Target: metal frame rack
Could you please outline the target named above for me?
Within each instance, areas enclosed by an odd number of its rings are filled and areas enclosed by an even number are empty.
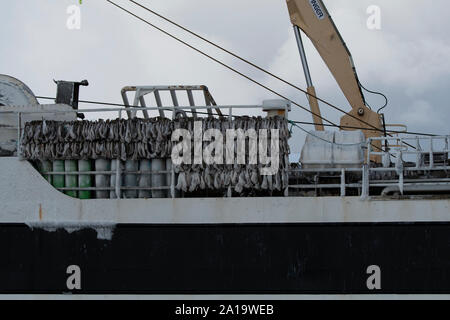
[[[303,184],[289,185],[290,189],[306,190],[329,189],[339,189],[340,196],[345,196],[348,188],[359,188],[362,199],[372,196],[371,189],[382,188],[381,196],[385,196],[391,193],[419,192],[450,192],[450,178],[434,177],[426,177],[435,172],[450,173],[448,159],[450,140],[450,136],[421,137],[417,136],[409,137],[398,137],[369,138],[367,142],[367,162],[358,168],[329,168],[307,169],[292,169],[289,173],[296,174],[337,174],[336,178],[340,178],[340,183],[310,184]],[[392,166],[379,167],[370,165],[370,160],[372,156],[388,157],[389,161],[393,158],[396,163]],[[358,174],[362,177],[358,183],[346,183],[346,177],[350,174]],[[375,141],[380,141],[384,147],[391,145],[390,148],[383,147],[382,151],[375,151],[373,147]],[[405,156],[411,156],[416,160],[405,167]],[[437,155],[444,155],[445,161],[436,161]],[[370,178],[376,175],[389,177],[389,179]],[[407,179],[406,175],[421,176],[416,179]],[[424,151],[421,146],[426,143],[430,146]],[[442,144],[444,148],[436,148],[437,141]],[[425,163],[425,155],[429,158],[428,164]]]
[[[340,183],[310,184],[291,184],[285,191],[285,196],[289,196],[289,189],[305,190],[310,189],[337,189],[340,196],[346,196],[348,188],[358,188],[361,192],[361,198],[371,197],[371,188],[384,188],[382,194],[422,191],[450,191],[450,179],[437,177],[416,179],[405,179],[405,173],[415,173],[420,174],[439,171],[447,173],[450,169],[447,162],[443,163],[436,162],[436,154],[446,154],[448,159],[450,136],[440,136],[438,137],[392,137],[372,138],[367,141],[367,163],[360,167],[350,168],[290,169],[289,174],[312,174],[331,173],[340,179]],[[131,118],[136,117],[138,112],[142,112],[145,118],[149,118],[148,111],[158,111],[160,116],[164,117],[166,112],[172,112],[172,119],[182,115],[186,116],[186,110],[190,110],[193,117],[197,117],[200,110],[206,110],[208,116],[213,116],[214,109],[217,116],[233,118],[233,111],[239,109],[262,109],[263,105],[228,105],[218,106],[205,86],[146,86],[144,87],[125,87],[121,92],[125,108],[112,108],[84,109],[78,111],[85,113],[117,112],[118,119],[122,119],[124,112]],[[170,197],[175,198],[175,172],[173,166],[170,170],[152,171],[137,171],[127,172],[127,174],[134,174],[155,175],[170,174],[171,185],[159,187],[134,187],[130,188],[122,185],[121,179],[116,179],[116,187],[99,188],[95,187],[85,188],[60,188],[61,191],[114,191],[119,199],[122,198],[122,193],[128,190],[169,190]],[[76,111],[49,111],[23,112],[5,111],[0,113],[17,114],[17,148],[20,157],[22,118],[23,114],[44,114],[67,113]],[[115,170],[107,171],[45,172],[46,175],[86,175],[101,174],[120,177],[124,174],[119,164]],[[391,157],[394,152],[396,166],[378,167],[369,165],[371,156]],[[169,92],[172,100],[172,105],[164,106],[159,93],[164,91]],[[193,92],[200,91],[205,99],[205,105],[201,106],[196,105]],[[350,174],[361,174],[361,180],[356,183],[346,183],[346,177]],[[180,106],[178,96],[181,92],[186,92],[189,106]],[[384,147],[382,151],[373,150],[372,145],[374,141],[379,141],[384,145],[394,145],[390,148]],[[415,166],[404,166],[403,156],[411,156],[415,158]],[[152,94],[156,102],[156,107],[148,107],[145,98]],[[390,174],[391,179],[371,179],[375,173]],[[129,104],[128,93],[135,92],[133,106]],[[426,151],[422,150],[421,145],[428,143],[429,147]],[[445,146],[439,149],[435,146],[438,141]],[[411,149],[408,142],[415,144],[415,149]],[[222,111],[228,109],[228,116],[223,115]],[[424,160],[428,156],[428,165]],[[227,196],[232,196],[230,191]]]
[[[257,109],[262,110],[263,105],[232,105],[218,106],[206,86],[146,86],[142,87],[124,87],[121,92],[125,108],[109,108],[87,109],[78,110],[78,112],[87,113],[117,112],[118,119],[122,119],[125,112],[129,118],[135,118],[138,112],[142,112],[145,119],[149,119],[149,111],[158,111],[161,117],[166,117],[165,112],[172,112],[172,120],[181,115],[187,116],[185,109],[190,111],[195,119],[200,111],[204,109],[208,116],[214,116],[213,111],[215,111],[217,116],[223,118],[228,117],[230,121],[234,118],[233,111],[239,109]],[[121,165],[116,165],[116,169],[109,171],[72,171],[68,172],[54,171],[47,171],[42,174],[52,176],[63,175],[69,175],[73,176],[84,175],[104,175],[120,177],[124,174],[135,174],[152,175],[171,174],[170,178],[171,182],[169,186],[153,187],[130,187],[122,186],[122,178],[115,178],[116,183],[114,187],[89,187],[85,188],[77,187],[72,187],[56,188],[61,191],[114,191],[118,199],[123,198],[123,192],[130,190],[140,191],[169,190],[169,197],[176,198],[175,183],[176,176],[173,165],[170,170],[154,171],[130,171],[124,172]],[[36,111],[16,112],[12,111],[2,112],[0,110],[0,114],[5,113],[17,113],[17,122],[18,136],[17,143],[18,157],[21,158],[20,153],[22,130],[22,116],[25,114],[62,114],[74,112],[75,111]],[[201,106],[195,104],[194,94],[195,90],[201,92],[205,100],[205,105]],[[164,91],[169,92],[172,100],[172,105],[163,105],[160,93]],[[182,92],[186,92],[189,106],[180,106],[178,95]],[[153,94],[156,102],[156,107],[148,107],[145,97]],[[130,105],[127,93],[135,92],[134,104]],[[224,116],[221,110],[228,110],[228,115]],[[121,159],[116,159],[117,163],[120,163]],[[231,196],[230,189],[227,196]]]

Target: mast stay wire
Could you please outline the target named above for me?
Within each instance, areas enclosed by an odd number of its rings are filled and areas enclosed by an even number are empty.
[[[110,0],[106,0],[106,1],[141,21],[145,23],[166,35],[174,39],[190,48],[195,51],[219,64],[241,76],[278,96],[288,101],[320,119],[321,119],[331,124],[335,127],[342,129],[342,127],[334,123],[320,115],[315,113],[311,110],[289,99],[281,94],[257,81],[237,70],[217,59],[209,55],[184,41],[159,27],[140,17],[128,10]],[[324,100],[306,92],[307,95],[314,97],[318,100],[351,117],[362,123],[367,125],[373,128],[377,131],[385,134],[386,131],[378,128],[367,122],[352,115]],[[372,145],[377,149],[383,151],[379,146]],[[299,91],[305,92],[302,88],[297,87]],[[407,143],[407,145],[415,149],[415,147]],[[263,71],[265,69],[259,68]],[[393,136],[389,134],[391,137]],[[145,9],[149,10],[148,8]]]
[[[160,28],[119,5],[110,0],[106,0],[106,1],[120,9],[145,23],[166,35],[176,40],[197,52],[241,76],[265,89],[270,92],[295,105],[308,112],[342,130],[342,127],[319,115],[313,112],[309,109],[295,102],[272,89],[253,79],[239,71],[233,68],[219,60],[209,55],[184,41],[168,32]],[[384,134],[386,132],[378,128],[367,122],[352,115],[324,100],[311,94],[307,93],[307,95],[314,97],[318,100],[351,117],[362,123],[367,125]],[[297,87],[299,91],[306,92],[302,89]],[[409,147],[415,148],[414,146],[407,144]],[[380,147],[374,146],[377,149],[382,150]]]
[[[131,2],[145,10],[153,14],[202,40],[223,51],[244,62],[263,72],[288,85],[304,93],[308,96],[312,97],[350,117],[368,126],[385,135],[393,136],[387,133],[386,129],[381,129],[359,118],[332,104],[325,100],[320,98],[276,75],[230,51],[181,25],[171,20],[151,9],[142,5],[134,0],[128,0]],[[208,57],[214,61],[237,73],[250,81],[255,83],[261,86],[267,90],[287,100],[308,112],[329,123],[333,124],[333,126],[342,129],[342,126],[339,126],[331,122],[320,115],[315,114],[312,110],[304,108],[304,107],[290,100],[285,98],[281,95],[273,90],[261,84],[247,76],[219,61],[211,57],[174,36],[132,13],[111,1],[107,0],[107,1],[142,21],[171,37],[179,41],[198,52]],[[386,100],[386,105],[379,109],[378,113],[388,105]],[[416,149],[413,145],[406,143],[410,147]],[[374,147],[381,150],[379,147],[375,146]],[[362,130],[367,130],[366,128],[362,128]],[[369,92],[365,87],[364,89]]]
[[[383,129],[378,128],[371,124],[353,115],[325,100],[316,96],[286,80],[259,66],[252,62],[213,42],[168,18],[157,12],[133,0],[129,0],[129,1],[158,17],[183,30],[200,39],[234,57],[265,73],[286,84],[304,93],[308,96],[312,97],[329,106],[368,126],[385,135],[392,137],[385,128]],[[366,89],[358,80],[360,86],[367,92],[383,96],[386,100],[386,104],[377,111],[378,114],[388,105],[388,99],[384,94]],[[167,34],[167,33],[163,31],[125,9],[117,5],[111,1],[106,0],[139,19],[149,24],[159,30]],[[330,121],[315,113],[308,109],[306,111],[316,116],[321,119],[331,123]],[[231,70],[237,73],[251,81],[256,83],[254,80],[236,71],[231,68]],[[268,88],[264,88],[281,97],[282,96]],[[305,108],[288,99],[292,103],[304,109]],[[334,127],[343,128],[342,126],[338,126],[332,123]],[[406,143],[410,147],[417,149],[412,145]],[[358,128],[362,130],[368,130],[368,128]],[[190,46],[193,49],[203,54],[203,53]],[[230,69],[229,67],[221,63],[221,64]],[[169,34],[170,37],[176,38]],[[369,106],[370,109],[373,109]]]
[[[292,100],[256,80],[255,80],[234,68],[217,59],[195,47],[177,37],[170,33],[160,28],[148,21],[142,18],[121,6],[110,0],[105,0],[108,2],[127,13],[139,20],[143,22],[186,46],[206,57],[228,69],[270,92],[287,101],[299,107],[305,111],[312,114],[325,121],[333,125],[334,127],[341,128],[340,126],[316,113],[312,112],[311,110]]]
[[[141,4],[134,0],[129,0],[129,1],[143,9],[175,26],[188,33],[215,47],[236,58],[247,64],[268,75],[290,86],[295,89],[300,91],[311,97],[316,99],[321,102],[333,108],[338,111],[351,117],[360,122],[373,128],[380,132],[384,133],[384,130],[380,129],[365,121],[356,117],[337,106],[325,100],[314,95],[294,84],[284,79],[246,59],[231,51],[202,36],[157,12]],[[308,111],[312,114],[316,116],[316,114],[309,110]],[[108,2],[112,3],[111,1],[107,0]],[[323,120],[325,118],[319,117]],[[364,88],[366,91],[371,92],[369,91]],[[329,122],[328,120],[325,121]]]
[[[88,104],[109,106],[128,107],[127,105],[118,103],[107,102],[86,100],[79,100],[78,103]],[[389,130],[386,132],[393,134],[405,134],[423,136],[436,137],[436,134],[423,133],[417,132],[403,131]],[[318,123],[301,121],[289,120],[289,122],[301,125],[309,125],[314,126]],[[351,129],[358,130],[356,129],[365,130],[370,130],[375,131],[376,129],[365,128],[353,126],[341,126],[342,128],[347,129]],[[56,98],[43,96],[36,96],[37,99],[50,100],[56,100]],[[211,115],[206,112],[196,111],[197,114],[206,115]],[[236,115],[232,115],[233,118],[243,118],[246,116]],[[334,127],[334,125],[330,124],[325,124],[323,126]],[[187,113],[193,114],[193,111],[185,110],[186,114]],[[84,109],[79,109],[78,111],[82,112]]]

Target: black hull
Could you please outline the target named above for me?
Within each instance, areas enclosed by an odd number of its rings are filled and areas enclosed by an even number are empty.
[[[115,228],[112,240],[98,240],[95,230],[86,230],[69,233],[63,230],[52,232],[30,228],[25,225],[0,225],[0,294],[57,294],[70,292],[84,294],[450,294],[450,223],[427,224],[304,224],[256,225],[120,225]],[[71,265],[78,265],[81,269],[81,290],[69,290],[66,285],[67,269]],[[367,266],[376,265],[381,268],[381,290],[369,290],[367,286]]]

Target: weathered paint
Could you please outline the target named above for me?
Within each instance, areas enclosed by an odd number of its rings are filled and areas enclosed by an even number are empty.
[[[56,190],[27,162],[12,158],[0,158],[0,170],[2,178],[0,182],[0,223],[27,223],[38,222],[35,212],[40,203],[45,214],[42,222],[53,223],[91,223],[114,224],[122,223],[145,224],[199,224],[268,223],[327,223],[354,222],[365,223],[388,222],[450,222],[450,199],[407,199],[403,200],[387,199],[383,200],[373,199],[362,200],[357,197],[334,197],[312,198],[297,197],[237,198],[166,199],[113,199],[81,200],[71,198]]]
[[[154,225],[119,224],[109,238],[101,238],[98,233],[78,225],[63,228],[48,225],[44,228],[30,228],[23,224],[0,224],[0,255],[5,258],[0,261],[0,294],[13,293],[41,293],[56,294],[66,292],[67,266],[78,265],[82,271],[81,290],[74,290],[75,294],[320,294],[450,294],[450,262],[449,249],[450,223],[374,223],[304,224],[222,224],[212,225],[200,224],[178,225],[170,224]],[[367,285],[369,266],[378,266],[381,286],[375,290]]]

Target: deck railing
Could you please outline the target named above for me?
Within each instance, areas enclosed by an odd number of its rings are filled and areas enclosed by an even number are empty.
[[[28,111],[0,111],[0,116],[3,114],[17,114],[17,156],[22,160],[21,153],[22,131],[23,123],[22,119],[24,115],[66,114],[74,114],[81,113],[85,114],[104,113],[117,113],[117,119],[122,119],[126,113],[130,117],[135,117],[138,112],[143,112],[145,118],[148,118],[148,112],[157,111],[160,116],[165,116],[164,112],[172,112],[172,120],[182,114],[186,115],[186,111],[191,112],[197,117],[201,112],[201,110],[205,110],[207,116],[212,116],[214,111],[216,111],[216,115],[223,118],[227,116],[230,122],[237,115],[233,112],[237,110],[262,110],[263,105],[216,105],[209,92],[202,87],[180,87],[179,90],[187,90],[189,95],[190,90],[200,89],[204,91],[205,97],[208,105],[202,106],[195,106],[192,99],[189,106],[178,106],[178,101],[174,92],[177,90],[169,86],[171,94],[173,100],[174,106],[161,106],[159,101],[157,107],[137,106],[106,108],[71,110],[50,110]],[[170,197],[176,198],[175,183],[176,175],[173,165],[170,170],[156,171],[123,171],[121,165],[116,165],[115,171],[75,171],[67,172],[45,171],[43,175],[55,176],[62,175],[67,176],[90,175],[99,174],[116,177],[116,183],[114,187],[62,187],[57,189],[61,191],[114,191],[116,194],[116,198],[122,198],[123,191],[132,190],[140,191],[169,190]],[[170,174],[170,185],[154,187],[143,187],[137,186],[129,187],[122,185],[122,181],[121,177],[125,174],[140,174],[152,176],[155,175]],[[158,92],[167,87],[146,87],[146,91],[140,91],[136,93],[140,95],[154,93],[158,98]],[[231,186],[228,190],[227,194],[230,198],[232,193]],[[133,88],[124,88],[124,95]],[[219,110],[228,110],[227,115],[225,115]],[[142,98],[137,97],[143,106]],[[117,163],[121,163],[121,159],[116,159]],[[289,113],[286,107],[286,116]]]
[[[290,174],[329,173],[340,175],[340,183],[312,184],[291,184],[284,191],[285,196],[289,196],[289,189],[301,190],[316,189],[338,189],[341,196],[345,196],[349,188],[359,189],[363,199],[371,196],[371,188],[385,188],[386,192],[398,192],[402,193],[406,190],[423,190],[435,188],[436,191],[450,191],[450,179],[445,178],[413,179],[405,179],[405,173],[417,172],[450,171],[448,160],[450,136],[421,137],[417,136],[407,137],[392,137],[370,138],[367,142],[367,158],[370,163],[371,156],[381,156],[394,162],[395,166],[372,166],[365,164],[360,167],[352,168],[293,169],[289,171]],[[109,187],[69,188],[71,187],[58,188],[62,191],[114,191],[118,198],[122,198],[123,191],[132,190],[144,190],[148,191],[159,190],[168,190],[170,197],[176,198],[175,183],[176,176],[173,165],[170,170],[154,171],[134,171],[130,172],[122,171],[121,165],[117,165],[115,171],[87,171],[65,172],[47,171],[45,175],[86,175],[103,174],[109,176],[116,176],[116,185]],[[211,104],[204,106],[173,106],[109,108],[83,109],[70,111],[66,110],[14,111],[0,111],[0,115],[5,114],[17,114],[17,148],[19,159],[23,123],[22,119],[25,114],[64,114],[80,112],[88,114],[97,113],[117,113],[117,118],[122,119],[125,113],[134,115],[138,112],[146,113],[152,111],[161,112],[165,111],[172,112],[172,118],[176,117],[181,111],[196,112],[204,109],[210,116],[214,110],[228,110],[227,116],[231,121],[235,116],[232,112],[236,110],[262,109],[262,105],[225,105],[219,106]],[[120,177],[124,174],[160,175],[165,174],[170,176],[170,185],[157,187],[123,186]],[[371,180],[372,173],[383,173],[395,173],[396,179]],[[346,176],[355,173],[361,174],[361,180],[355,183],[346,183]],[[382,142],[382,150],[373,150],[373,141]],[[404,157],[412,157],[414,166],[405,165]],[[227,194],[230,198],[232,193],[230,188]],[[221,113],[216,116],[225,117]],[[441,161],[436,161],[439,156]],[[426,149],[421,147],[427,145]],[[385,146],[395,146],[390,148]]]

